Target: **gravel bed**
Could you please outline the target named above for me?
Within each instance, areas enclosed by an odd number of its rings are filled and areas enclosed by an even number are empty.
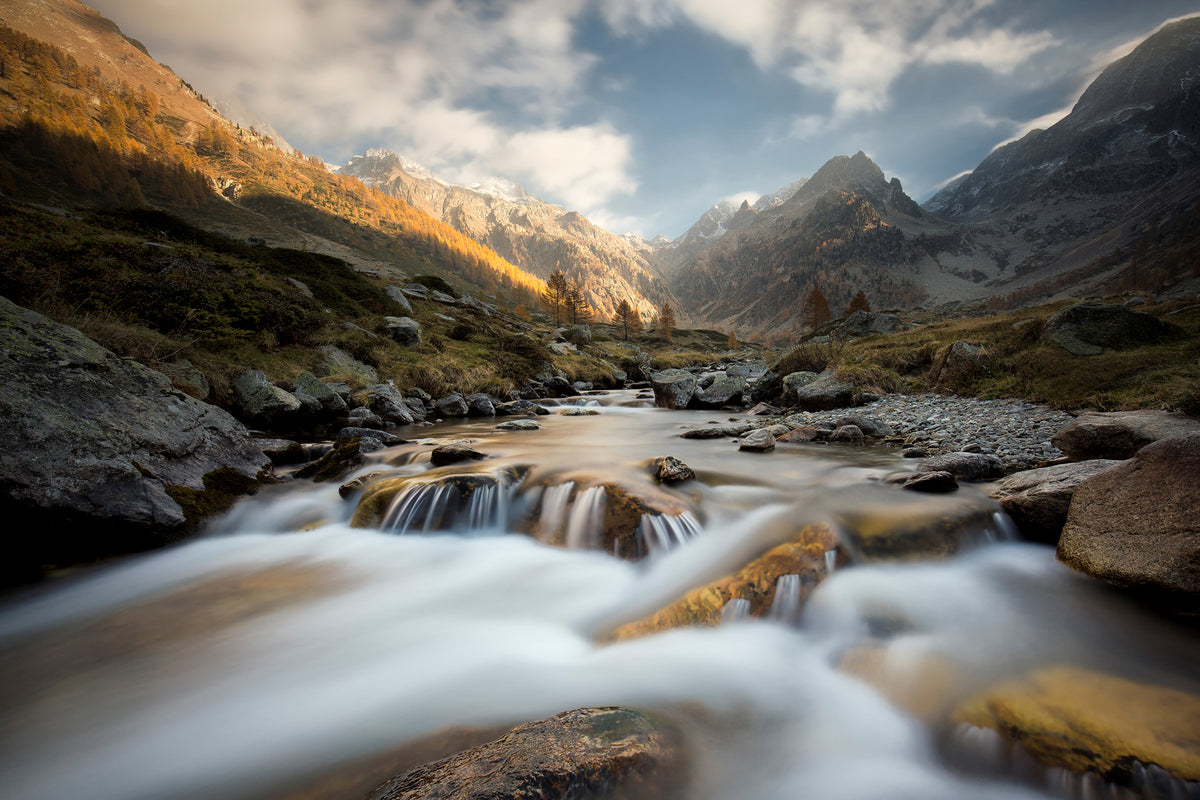
[[[902,440],[906,445],[921,447],[930,455],[966,450],[994,454],[1003,461],[1008,472],[1032,468],[1066,456],[1051,443],[1051,437],[1073,419],[1072,415],[1042,405],[1012,400],[984,400],[936,395],[890,395],[865,406],[821,412],[801,412],[787,417],[792,422],[835,422],[847,416],[859,415],[877,418],[892,426],[895,440]]]

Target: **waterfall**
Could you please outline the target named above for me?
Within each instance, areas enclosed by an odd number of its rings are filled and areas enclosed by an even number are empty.
[[[676,515],[664,515],[648,514],[643,516],[638,526],[638,539],[645,551],[652,552],[659,550],[666,550],[681,544],[701,533],[701,524],[689,511]]]
[[[569,549],[596,549],[601,543],[600,539],[603,533],[603,528],[607,493],[603,486],[596,486],[585,489],[577,494],[567,519],[566,544]]]
[[[537,528],[538,538],[543,541],[551,541],[562,527],[565,521],[567,509],[575,484],[572,480],[543,489],[538,488],[542,493],[540,512]]]
[[[415,485],[406,488],[393,500],[384,518],[380,529],[401,535],[415,529],[424,532],[449,526],[445,523],[452,523],[460,497],[459,490],[454,485],[436,483]]]
[[[836,549],[832,550],[829,550],[824,553],[824,558],[827,574],[831,574],[835,571],[837,555]]]
[[[722,610],[721,622],[724,624],[738,621],[748,619],[750,615],[750,604],[749,600],[742,598],[733,598],[726,603]]]
[[[799,574],[788,574],[779,577],[777,581],[772,606],[769,613],[770,619],[790,624],[798,621],[799,617],[801,594],[801,580]]]

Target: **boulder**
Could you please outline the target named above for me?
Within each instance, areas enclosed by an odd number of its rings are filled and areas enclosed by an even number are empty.
[[[946,352],[937,373],[937,377],[944,380],[965,380],[975,376],[983,370],[988,359],[987,351],[980,346],[964,341],[955,341]]]
[[[908,328],[898,316],[882,313],[858,310],[848,316],[835,327],[841,338],[858,338],[875,335],[894,333]]]
[[[1073,460],[1106,459],[1128,459],[1144,446],[1160,439],[1200,431],[1200,421],[1181,413],[1156,410],[1117,412],[1087,412],[1073,420],[1052,437],[1052,443]]]
[[[347,413],[347,406],[345,400],[332,387],[309,372],[305,371],[300,374],[293,383],[294,390],[298,393],[302,393],[316,400],[319,405],[318,415],[331,418]]]
[[[1200,697],[1187,691],[1144,683],[1076,667],[1058,666],[1040,669],[1020,679],[993,686],[967,699],[952,714],[953,723],[978,729],[989,729],[1018,742],[1032,760],[1046,768],[1065,768],[1080,777],[1089,772],[1133,797],[1191,797],[1185,782],[1200,781],[1200,759],[1197,755],[1197,722],[1200,718]],[[1146,783],[1160,783],[1166,786],[1150,786]]]
[[[468,407],[468,416],[475,417],[492,417],[496,415],[496,410],[491,397],[484,393],[474,393],[464,398]]]
[[[232,391],[236,414],[241,418],[257,425],[272,429],[296,427],[303,408],[302,403],[293,394],[270,383],[263,372],[258,370],[246,370],[235,377],[232,386]]]
[[[590,327],[585,324],[578,324],[572,326],[565,331],[563,335],[566,341],[579,347],[587,345],[592,343],[592,335]]]
[[[1099,459],[1057,465],[1014,473],[997,482],[989,493],[1009,515],[1025,539],[1056,545],[1066,520],[1071,500],[1078,485],[1083,481],[1121,462],[1116,460]]]
[[[1148,314],[1121,306],[1091,301],[1084,301],[1063,309],[1046,321],[1043,330],[1043,338],[1078,356],[1096,355],[1108,349],[1119,349],[1157,343],[1179,336],[1179,329]]]
[[[766,402],[771,403],[779,401],[783,388],[782,378],[775,371],[766,371],[755,381],[750,393],[751,402],[758,403]]]
[[[337,435],[338,439],[365,438],[369,438],[377,440],[385,446],[392,446],[406,443],[407,440],[395,435],[376,428],[371,428],[348,426],[340,429]]]
[[[652,718],[636,710],[612,707],[576,709],[546,720],[516,727],[501,738],[411,770],[385,783],[370,796],[370,800],[468,800],[533,798],[654,797],[669,800],[688,795],[682,735],[659,716]]]
[[[740,440],[739,447],[739,451],[758,452],[769,452],[775,449],[776,443],[775,437],[766,429],[758,429],[749,433]]]
[[[220,502],[252,487],[270,461],[243,426],[228,413],[174,389],[169,378],[138,363],[118,357],[75,330],[0,298],[0,507],[8,534],[3,538],[0,583],[34,577],[43,565],[65,564],[156,546],[184,534],[205,515],[222,507]]]
[[[788,443],[807,443],[815,441],[823,441],[829,438],[831,432],[811,425],[801,425],[794,428],[787,433],[777,437],[777,442]]]
[[[839,428],[848,425],[856,426],[865,436],[873,438],[885,438],[893,435],[894,431],[887,423],[875,417],[860,415],[852,415],[840,418],[836,424]]]
[[[899,485],[906,490],[927,493],[949,493],[958,489],[958,481],[952,473],[943,471],[916,472],[903,479]]]
[[[333,449],[319,459],[298,470],[295,474],[297,478],[311,479],[315,482],[330,482],[343,480],[345,476],[365,463],[365,456],[383,449],[386,445],[379,439],[369,436],[349,438],[339,438]]]
[[[336,346],[328,345],[318,348],[325,358],[319,368],[319,373],[327,377],[333,376],[341,380],[346,380],[358,385],[364,385],[375,384],[379,382],[379,377],[375,368],[356,359]]]
[[[272,463],[278,466],[302,464],[306,463],[308,459],[305,447],[299,443],[288,439],[256,439],[255,441]]]
[[[393,285],[390,285],[385,288],[387,294],[402,310],[407,315],[413,314],[413,307],[404,292],[401,288]]]
[[[782,378],[780,383],[781,389],[780,402],[785,406],[793,406],[797,404],[798,390],[818,379],[818,374],[810,371],[792,372]]]
[[[160,369],[171,381],[173,386],[199,400],[207,400],[211,392],[211,385],[202,372],[186,359],[181,359],[165,366]]]
[[[950,472],[959,480],[977,482],[995,480],[1004,476],[1005,468],[1002,460],[997,456],[989,454],[962,452],[952,452],[928,458],[918,467],[918,472],[936,472],[941,471]]]
[[[543,381],[543,390],[548,397],[560,398],[572,396],[574,392],[572,384],[563,376],[556,375],[550,376]]]
[[[759,402],[747,412],[748,415],[755,416],[778,416],[782,410],[777,407],[764,402]]]
[[[554,410],[553,414],[560,416],[595,416],[601,413],[594,408],[579,406],[561,406]]]
[[[839,426],[829,437],[829,442],[840,443],[862,443],[866,437],[863,431],[857,425],[849,424]]]
[[[518,420],[511,420],[500,423],[496,426],[496,430],[538,430],[542,426],[532,419],[520,419]]]
[[[754,425],[750,423],[736,423],[725,425],[714,425],[688,430],[681,434],[681,438],[690,439],[703,439],[734,438],[754,429]]]
[[[384,331],[388,337],[400,344],[409,347],[418,345],[421,341],[421,326],[417,321],[409,317],[401,317],[385,316],[383,320],[384,324]]]
[[[815,379],[795,387],[795,399],[790,403],[806,411],[819,411],[854,406],[854,387],[850,384],[839,380],[830,372],[824,372]]]
[[[370,385],[365,389],[352,394],[353,401],[359,405],[367,407],[387,425],[408,425],[414,422],[413,416],[399,391],[390,382]]]
[[[400,288],[403,293],[416,298],[428,299],[430,295],[430,289],[423,284],[417,283],[409,283]]]
[[[348,414],[348,419],[352,427],[357,427],[377,429],[383,429],[385,425],[384,421],[376,414],[364,405],[351,410]]]
[[[689,405],[695,393],[697,386],[697,379],[692,373],[679,369],[669,369],[651,374],[651,384],[654,392],[655,406],[672,409],[684,409]]]
[[[445,474],[439,470],[413,476],[388,477],[367,486],[357,504],[350,523],[352,527],[402,531],[411,529],[425,531],[450,531],[463,524],[479,524],[497,511],[499,501],[480,505],[472,502],[473,497],[487,499],[487,494],[475,495],[481,490],[498,490],[515,482],[520,477],[514,468],[499,468],[492,473],[475,471],[476,466],[463,464],[460,472]],[[414,501],[398,505],[397,498],[411,491],[429,493],[423,496],[417,493]]]
[[[430,453],[431,463],[435,466],[443,466],[464,461],[479,460],[486,458],[485,454],[475,450],[463,442],[454,442],[435,447]]]
[[[651,474],[658,483],[676,483],[694,479],[696,474],[689,466],[676,457],[670,456],[654,458],[651,464]]]
[[[1143,447],[1132,459],[1103,471],[1083,481],[1076,488],[1057,550],[1058,558],[1071,567],[1155,601],[1171,611],[1188,615],[1200,612],[1200,478],[1200,432],[1162,440]]]
[[[702,408],[718,408],[723,406],[740,404],[746,387],[745,378],[731,376],[722,373],[714,377],[709,385],[694,395],[692,403]]]
[[[461,394],[453,393],[442,398],[436,402],[436,407],[441,416],[445,418],[464,417],[469,414],[470,408],[465,398]]]
[[[549,413],[549,411],[531,400],[519,399],[495,405],[496,416],[509,415],[544,415]]]

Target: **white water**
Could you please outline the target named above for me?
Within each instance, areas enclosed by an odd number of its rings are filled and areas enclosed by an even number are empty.
[[[221,527],[227,534],[139,558],[8,606],[0,615],[0,784],[13,800],[79,797],[108,800],[264,797],[349,761],[448,726],[520,723],[581,706],[630,705],[668,713],[699,703],[707,715],[688,729],[695,765],[689,796],[700,800],[738,798],[960,798],[1013,800],[1040,795],[1014,782],[957,772],[938,754],[941,731],[900,709],[872,687],[836,670],[843,652],[879,640],[880,620],[887,621],[889,675],[902,684],[933,654],[954,666],[962,682],[946,689],[946,703],[987,682],[1047,663],[1081,663],[1170,683],[1186,679],[1196,648],[1057,563],[1048,547],[992,543],[949,562],[839,568],[798,611],[799,577],[785,576],[770,622],[745,619],[748,604],[726,610],[727,624],[604,645],[596,634],[656,610],[684,591],[726,573],[774,536],[773,526],[797,513],[781,483],[749,483],[764,464],[799,488],[845,481],[844,469],[799,451],[766,461],[743,460],[723,481],[697,488],[704,524],[635,564],[584,548],[605,493],[584,489],[570,506],[561,484],[542,490],[542,508],[580,549],[554,549],[526,536],[397,535],[346,528],[347,506],[332,487],[293,490],[242,505]],[[622,410],[602,420],[617,448],[622,423],[639,443],[671,416]],[[276,575],[300,574],[294,595],[246,614],[230,612],[229,603],[273,594]],[[561,419],[576,463],[581,440],[598,417]],[[495,498],[482,498],[470,524],[486,527],[503,518]],[[334,521],[312,532],[281,533],[315,517]],[[258,588],[235,581],[246,574],[266,576]],[[674,445],[672,429],[650,448]],[[233,581],[227,591],[203,591],[221,580]]]

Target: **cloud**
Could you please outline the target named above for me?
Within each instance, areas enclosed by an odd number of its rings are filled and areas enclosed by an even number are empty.
[[[268,119],[281,133],[328,158],[347,159],[356,141],[390,147],[450,178],[506,176],[571,207],[594,208],[634,188],[630,138],[603,121],[582,125],[566,121],[596,63],[595,57],[576,48],[573,39],[588,0],[512,0],[496,4],[469,0],[298,2],[294,0],[204,0],[97,0],[93,4],[155,50],[169,53],[172,66],[209,97],[238,99],[256,115]]]
[[[861,113],[887,109],[892,85],[905,71],[916,64],[964,64],[1007,75],[1036,54],[1053,46],[1057,40],[1046,31],[1022,32],[987,25],[982,16],[991,0],[913,0],[899,4],[891,0],[812,0],[803,4],[781,0],[742,0],[732,12],[726,0],[610,0],[603,5],[605,17],[617,32],[632,32],[688,22],[745,49],[760,68],[782,72],[801,85],[831,94],[833,122]],[[793,127],[799,136],[810,136],[819,129],[815,117],[799,117]]]

